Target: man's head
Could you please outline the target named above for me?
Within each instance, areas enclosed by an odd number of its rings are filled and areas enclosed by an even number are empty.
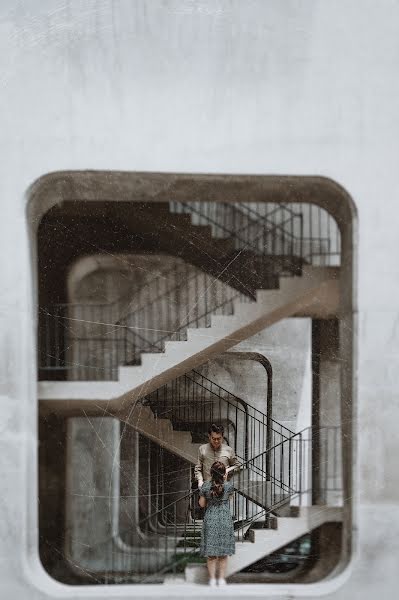
[[[213,424],[209,427],[208,434],[209,442],[211,446],[214,450],[218,450],[221,447],[223,439],[224,429],[222,425],[219,425]]]

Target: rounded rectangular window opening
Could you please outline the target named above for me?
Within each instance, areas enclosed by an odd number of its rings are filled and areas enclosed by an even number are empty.
[[[314,583],[343,570],[350,559],[352,502],[353,320],[353,207],[346,193],[333,182],[321,178],[76,172],[48,175],[33,186],[30,209],[36,213],[38,226],[32,237],[37,257],[39,422],[39,552],[42,565],[52,578],[70,585],[199,583],[207,581],[205,541],[201,538],[206,512],[198,506],[198,480],[210,476],[197,460],[209,447],[208,427],[212,423],[223,426],[224,444],[233,450],[233,491],[227,505],[234,523],[235,554],[227,559],[227,580],[232,583]]]

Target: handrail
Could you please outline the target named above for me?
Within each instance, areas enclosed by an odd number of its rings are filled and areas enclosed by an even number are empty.
[[[250,203],[243,202],[238,205],[240,210],[244,209],[247,213],[252,214],[257,218],[262,218],[267,222],[274,226],[275,224],[269,217],[278,211],[283,212],[288,212],[291,217],[299,217],[303,214],[300,211],[296,212],[290,207],[285,204],[281,203],[276,206],[269,212],[263,215],[249,205]],[[261,203],[267,207],[269,203]]]
[[[216,385],[220,389],[230,395],[234,397],[234,399],[244,405],[248,408],[259,413],[266,418],[266,414],[261,411],[249,403],[227,390],[219,384],[215,384],[212,380],[194,370],[190,372],[192,372],[198,375],[202,378],[207,381],[212,385]],[[287,431],[289,435],[287,437],[293,436],[295,432],[277,422],[275,419],[271,418],[272,422],[277,424]],[[188,373],[186,377],[189,377]]]
[[[213,314],[217,311],[224,308],[228,305],[232,305],[235,300],[248,301],[248,298],[243,294],[239,292],[235,292],[228,298],[209,306],[207,301],[211,300],[207,294],[209,287],[207,287],[203,296],[205,303],[204,311],[191,318],[189,316],[191,311],[187,314],[187,318],[183,323],[176,326],[173,331],[170,331],[168,334],[157,339],[155,343],[163,344],[161,343],[170,338],[170,332],[174,335],[178,334],[184,329],[195,323],[198,327],[198,324],[211,314]],[[131,327],[128,322],[142,313],[148,313],[151,306],[156,306],[156,300],[165,300],[165,296],[159,296],[152,302],[143,307],[133,311],[118,322],[118,326],[119,324],[129,329]],[[202,273],[200,274],[195,274],[187,280],[189,283],[205,277]],[[181,289],[181,284],[170,290],[171,294]],[[215,280],[215,285],[217,281]]]
[[[91,373],[94,368],[106,378],[106,373],[110,372],[112,378],[116,378],[116,368],[101,365],[101,357],[96,355],[95,343],[111,344],[103,337],[93,334],[93,344],[88,352],[89,339],[87,335],[75,336],[70,349],[66,341],[69,333],[60,321],[60,313],[79,311],[89,314],[99,310],[103,315],[102,324],[112,328],[120,327],[124,328],[126,348],[120,347],[119,337],[114,343],[116,356],[122,355],[122,364],[133,364],[139,360],[139,353],[149,348],[162,350],[164,341],[184,339],[186,329],[193,325],[206,327],[212,314],[231,314],[235,300],[246,301],[254,296],[254,289],[239,287],[240,291],[199,270],[192,273],[186,262],[166,270],[143,284],[137,293],[141,299],[137,308],[117,317],[114,312],[121,299],[111,304],[57,304],[46,314],[42,306],[40,310],[44,317],[40,326],[43,333],[41,338],[42,344],[39,350],[39,367],[42,372],[58,370],[62,373],[68,370],[66,366],[67,353],[78,357],[70,362],[75,370],[71,377],[76,378],[76,364],[85,364],[89,352],[97,364],[88,367]],[[329,236],[334,235],[335,227],[331,235],[332,217],[326,213],[321,220],[320,208],[315,218],[313,207],[306,209],[307,205],[297,204],[302,209],[297,212],[280,204],[269,212],[257,211],[249,204],[243,204],[239,210],[234,203],[214,203],[215,208],[223,208],[222,222],[197,206],[208,207],[207,203],[190,204],[176,203],[222,230],[241,242],[241,250],[246,247],[263,256],[283,256],[283,261],[267,266],[270,271],[263,283],[270,288],[277,285],[276,278],[278,274],[299,274],[304,262],[323,264],[331,256],[338,260],[340,237],[337,229],[335,244],[332,249]],[[140,322],[150,333],[150,340],[136,337],[137,349],[132,353],[130,333]],[[163,332],[155,332],[154,326],[161,316]],[[275,222],[270,219],[279,211],[283,216],[281,221]],[[240,227],[244,221],[245,226],[237,230],[237,216],[239,212]],[[300,226],[294,227],[292,219],[300,219]],[[281,246],[276,237],[280,232],[283,237]],[[184,274],[184,287],[180,282],[178,275]],[[252,235],[254,226],[259,227],[260,232]],[[167,285],[159,284],[160,277],[164,277]],[[149,300],[140,296],[146,289]],[[192,307],[187,314],[184,308],[189,303]],[[304,232],[304,215],[307,215],[305,237]],[[78,375],[85,376],[84,369],[80,368]],[[298,228],[301,236],[295,235]],[[194,300],[186,301],[191,295]],[[230,222],[234,214],[234,224]],[[172,308],[176,303],[178,310]]]
[[[197,495],[198,490],[190,490],[175,500],[146,516],[140,520],[135,524],[135,527],[139,527],[152,520],[158,515],[166,511],[180,502],[184,500],[189,499]],[[241,464],[239,470],[241,471],[251,465],[254,460],[260,456],[266,453],[270,453],[281,444],[279,443],[268,449],[256,457],[248,460]],[[132,529],[130,528],[118,533],[119,537]],[[104,543],[113,538],[115,536],[111,536],[111,538],[107,538],[101,542],[97,543]],[[237,488],[237,493],[242,494]]]
[[[190,515],[190,506],[196,503],[197,491],[190,491],[182,494],[175,500],[155,510],[137,521],[134,526],[119,532],[117,537],[109,537],[97,543],[97,547],[104,556],[104,567],[101,571],[107,582],[130,581],[143,582],[170,572],[175,572],[179,566],[198,555],[201,527],[201,520],[194,514]],[[301,444],[295,447],[290,439],[275,445],[242,464],[239,472],[235,474],[233,495],[231,500],[235,522],[235,531],[236,543],[245,543],[247,539],[247,532],[258,520],[266,518],[297,497],[300,507],[303,494],[309,494],[311,487],[302,480],[307,462],[311,456],[311,447],[306,446],[309,442],[306,438],[306,432],[321,436],[326,429],[328,440],[329,430],[341,430],[336,426],[327,426],[314,430],[307,428],[295,434]],[[264,478],[261,487],[263,491],[263,504],[259,501],[248,509],[244,501],[246,483],[253,481],[247,477],[255,461],[267,453],[281,462],[282,458],[290,468],[290,472],[284,473],[283,479],[267,484]],[[133,530],[138,526],[144,537],[140,538],[137,532],[130,542],[123,542],[121,536],[128,536]],[[335,455],[339,449],[337,445],[338,436],[334,435],[333,455],[329,460],[335,465]],[[325,490],[337,490],[324,479]],[[282,448],[284,446],[291,449],[290,455],[286,456]],[[276,472],[277,477],[280,467],[277,463]]]
[[[225,232],[241,244],[240,250],[247,247],[264,256],[282,256],[284,261],[266,266],[271,271],[262,284],[272,287],[276,286],[276,275],[299,274],[304,262],[315,264],[326,264],[329,260],[340,261],[340,234],[337,226],[330,214],[320,208],[303,203],[295,203],[291,206],[277,203],[254,203],[262,206],[262,210],[255,210],[252,203],[215,203],[199,202],[195,203],[171,202],[170,207],[179,206]],[[225,284],[218,290],[220,281],[203,272],[189,274],[187,263],[182,263],[160,272],[141,286],[134,297],[141,296],[146,289],[151,302],[141,298],[139,306],[125,314],[114,318],[115,307],[121,303],[121,298],[110,304],[55,304],[60,311],[84,309],[102,311],[105,316],[103,322],[111,327],[122,326],[130,329],[135,324],[131,321],[144,320],[147,329],[154,329],[154,319],[167,310],[166,321],[167,334],[159,336],[149,344],[157,344],[162,350],[163,342],[171,337],[179,340],[185,329],[193,324],[206,326],[211,315],[219,311],[223,314],[229,314],[235,300],[246,301],[255,294],[253,289],[240,286],[238,292]],[[40,348],[39,367],[42,371],[60,370],[65,371],[65,345],[63,341],[64,334],[55,314],[53,323],[45,316],[40,326],[43,331],[42,344]],[[199,300],[192,303],[193,310],[184,315],[172,310],[173,301],[184,289],[188,295],[189,285],[202,290]],[[79,358],[76,362],[84,364],[86,358],[79,356],[79,348],[73,350]],[[177,276],[183,271],[185,288],[181,286]],[[214,218],[212,211],[217,215],[220,207],[223,214]],[[259,227],[260,233],[253,233],[253,227]],[[184,304],[184,298],[179,298],[178,306]],[[160,284],[160,277],[167,282],[165,286]],[[293,224],[297,219],[301,220],[299,227]],[[268,204],[274,207],[268,212]],[[77,335],[75,345],[80,344]],[[281,213],[281,219],[274,218]],[[45,314],[41,306],[40,313]]]
[[[273,452],[279,447],[283,444],[288,442],[290,440],[285,440],[278,443],[267,449],[255,457],[252,458],[245,461],[240,465],[239,469],[236,469],[233,476],[247,468],[250,467],[255,460],[265,455]],[[151,514],[147,516],[138,523],[143,524],[148,520],[152,519],[158,514],[166,510],[177,503],[187,498],[192,497],[197,494],[197,490],[191,490],[172,502]],[[278,485],[284,485],[284,483],[276,478],[275,480]],[[298,432],[295,436],[299,435],[300,436],[302,432]],[[241,494],[243,493],[237,489],[236,491]]]
[[[244,229],[238,230],[235,228],[232,230],[221,224],[216,221],[208,215],[205,216],[202,212],[195,207],[191,206],[188,203],[180,202],[178,203],[184,207],[189,209],[189,212],[192,212],[203,218],[205,218],[212,224],[227,233],[241,242],[244,243],[244,247],[254,250],[258,252],[259,250],[254,244],[247,239],[247,241],[237,234]],[[275,235],[276,230],[280,233],[285,237],[286,236],[293,238],[294,236],[288,232],[281,228],[279,224],[273,224],[269,221],[268,225],[273,225],[274,233]],[[219,203],[222,205],[232,210],[235,208],[233,204],[223,203]],[[243,230],[247,230],[255,224],[250,224]],[[271,234],[272,230],[268,230],[268,234]],[[264,233],[265,232],[260,232],[259,237]],[[244,216],[244,213],[239,213],[243,216]],[[259,216],[261,219],[262,217],[260,214]]]
[[[288,244],[292,254],[311,264],[320,264],[320,260],[324,258],[323,264],[327,264],[327,259],[340,259],[340,236],[336,222],[330,214],[320,207],[303,203],[293,203],[289,206],[283,203],[264,202],[225,203],[211,203],[211,206],[221,206],[225,209],[222,218],[222,222],[210,214],[210,202],[178,202],[170,202],[171,209],[180,212],[176,209],[180,206],[184,212],[194,214],[230,236],[241,239],[245,246],[251,247],[251,241],[247,239],[242,239],[243,232],[257,226],[264,229],[259,236],[272,237],[272,255],[275,254],[276,247],[281,250],[280,244],[276,242],[278,235],[282,240],[283,245]],[[229,214],[233,215],[234,225],[233,229],[225,224]],[[251,222],[240,226],[237,230],[236,214],[241,221],[245,218]],[[254,204],[266,209],[265,213],[253,208]],[[305,219],[310,235],[304,236],[305,224]],[[331,239],[335,237],[335,249],[331,250]],[[305,251],[306,242],[311,244],[309,251]],[[282,220],[276,220],[276,216],[280,212],[282,216]],[[315,242],[320,246],[317,252],[313,247]],[[296,219],[300,220],[299,226],[293,226]],[[269,212],[267,209],[269,203],[273,207]],[[316,222],[312,227],[312,220]]]
[[[281,230],[284,235],[292,235],[281,227],[281,223],[276,223],[270,220],[267,215],[263,215],[252,208],[243,203],[237,204],[222,202],[217,204],[233,212],[238,213],[242,216],[248,216],[248,212],[256,217],[256,219],[252,219],[252,223],[247,227],[257,224],[258,220],[261,219],[267,225],[274,229]],[[198,215],[207,219],[210,223],[223,230],[231,235],[232,231],[207,215],[206,215],[190,203],[188,202],[177,202],[175,201],[171,204],[180,205],[189,209],[190,212],[194,212]],[[292,211],[291,212],[290,218],[301,218],[301,213]],[[233,235],[236,235],[239,230],[235,230]],[[247,212],[240,210],[243,206]],[[286,219],[285,223],[289,221]]]
[[[207,437],[205,433],[201,434],[204,423],[217,422],[225,424],[225,433],[229,443],[234,449],[236,454],[240,459],[243,451],[245,460],[252,457],[257,448],[271,446],[278,440],[292,438],[293,432],[271,417],[198,372],[194,370],[164,384],[159,388],[151,392],[139,400],[141,404],[150,406],[156,418],[166,418],[170,420],[175,428],[196,433],[207,443]],[[231,439],[229,435],[229,427],[233,427]]]
[[[186,281],[186,287],[176,286],[165,296],[161,296],[136,311],[131,312],[118,322],[111,324],[109,318],[89,319],[91,307],[84,305],[71,306],[67,304],[54,304],[50,310],[39,307],[44,316],[43,322],[44,332],[42,338],[43,344],[39,350],[39,368],[45,370],[59,369],[64,367],[67,353],[78,356],[76,362],[84,365],[89,358],[87,348],[83,347],[86,342],[80,342],[80,337],[88,339],[87,327],[92,327],[92,339],[91,354],[96,363],[101,365],[100,356],[95,351],[96,340],[104,340],[101,329],[111,329],[113,343],[120,343],[123,336],[125,340],[137,326],[151,333],[151,341],[141,336],[143,344],[140,348],[141,352],[151,350],[158,346],[157,351],[162,350],[164,341],[172,339],[184,339],[185,332],[189,326],[206,326],[212,314],[232,314],[234,302],[238,300],[243,302],[248,301],[247,296],[229,287],[205,273],[200,272],[195,274]],[[200,294],[195,294],[196,301],[188,312],[184,308],[184,301],[180,303],[180,313],[172,312],[173,298],[178,289],[183,296],[194,292],[201,287],[204,291]],[[70,323],[80,324],[81,331],[74,331],[72,339],[68,340]],[[162,316],[164,322],[162,330],[154,329],[154,320]],[[125,352],[123,357],[123,349],[120,364],[132,364]],[[71,315],[80,308],[86,318],[77,318]],[[133,355],[133,362],[139,359],[139,355]],[[112,379],[118,374],[110,372]],[[49,360],[53,354],[55,359]],[[114,334],[119,329],[118,336]]]
[[[142,403],[150,403],[153,398],[155,403],[154,411],[156,416],[161,414],[162,406],[172,412],[172,421],[187,422],[185,406],[180,404],[180,387],[188,384],[190,396],[195,397],[195,417],[203,415],[202,421],[220,420],[221,414],[230,423],[235,423],[234,447],[239,457],[241,453],[238,447],[238,435],[240,435],[240,443],[245,458],[251,457],[257,447],[272,443],[279,439],[289,438],[293,435],[292,431],[271,417],[211,380],[197,371],[192,372],[168,383],[140,399]],[[106,354],[107,343],[112,348],[118,343],[118,351],[116,356],[111,354],[108,366],[116,375],[119,363],[123,362],[136,361],[143,350],[159,350],[160,341],[152,342],[136,331],[122,328],[112,332],[112,339],[101,337],[94,340],[95,344]],[[95,365],[84,363],[72,355],[65,358],[65,365],[57,365],[58,369],[68,370],[72,366],[76,369],[71,373],[76,373],[78,379],[82,379],[81,374],[83,369],[92,378],[99,379],[102,374],[103,367],[98,365],[97,355],[94,355]],[[172,405],[164,401],[174,388]],[[81,343],[88,341],[87,351],[92,350],[90,338],[81,338]],[[257,446],[249,446],[249,440],[254,441],[256,437]],[[240,423],[243,418],[242,426],[238,426],[238,419]],[[192,423],[185,428],[190,430]]]
[[[283,441],[275,444],[254,457],[245,461],[241,464],[239,468],[234,471],[234,474],[247,468],[252,465],[253,462],[266,454],[271,453],[282,444],[287,442],[288,440]],[[138,523],[141,524],[148,520],[177,503],[196,494],[197,490],[191,490],[180,497],[176,500],[173,501],[147,516]],[[295,436],[300,435],[302,432],[298,432]],[[284,483],[276,479],[277,482],[282,484]]]
[[[187,269],[187,263],[183,263],[180,265],[176,264],[169,268],[158,272],[152,277],[146,281],[141,285],[134,291],[134,295],[136,296],[142,292],[143,290],[156,283],[161,279],[169,280],[167,276],[172,273],[177,272],[180,268]],[[92,301],[79,302],[57,303],[57,305],[62,306],[68,307],[85,306],[89,306],[99,308],[105,308],[111,310],[116,306],[124,301],[124,297],[119,297],[111,302],[90,302]]]
[[[328,250],[320,254],[325,255],[336,254],[331,252],[331,233],[330,223],[334,220],[327,212],[329,225],[328,228],[328,235],[322,236],[312,235],[308,237],[303,237],[303,225],[304,215],[303,210],[304,206],[310,207],[301,203],[293,203],[292,207],[299,207],[297,211],[285,204],[281,203],[276,206],[264,216],[270,220],[270,216],[279,211],[282,212],[287,211],[291,217],[301,217],[302,221],[301,228],[301,248],[303,248],[303,242],[306,240],[311,242],[318,241],[321,248],[321,243],[328,245]],[[245,203],[241,204],[247,210],[260,218],[264,217],[259,212],[255,211]],[[309,254],[302,254],[302,250],[300,254],[304,258],[310,258],[319,253],[312,252]],[[319,219],[320,221],[320,211],[322,211],[321,207],[312,206],[311,208],[318,211]],[[289,220],[288,218],[283,222],[278,223],[281,225],[286,224]],[[273,226],[278,224],[272,222]],[[336,226],[336,232],[338,232],[338,228]],[[290,236],[290,231],[286,233]],[[321,228],[319,222],[319,230]],[[299,239],[297,235],[295,239]]]

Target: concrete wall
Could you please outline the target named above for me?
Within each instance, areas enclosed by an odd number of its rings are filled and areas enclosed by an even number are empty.
[[[0,456],[2,480],[0,536],[0,595],[34,599],[48,597],[159,596],[162,591],[118,589],[72,590],[53,582],[42,572],[37,556],[37,464],[34,271],[26,217],[27,189],[39,176],[54,170],[91,169],[313,175],[328,176],[343,186],[357,203],[358,221],[354,227],[357,263],[355,332],[348,317],[343,322],[344,347],[350,349],[355,334],[357,396],[353,422],[349,405],[343,416],[349,430],[352,423],[356,431],[354,450],[354,490],[353,553],[351,565],[339,576],[316,586],[238,589],[239,596],[317,597],[389,600],[396,594],[399,521],[397,470],[398,319],[397,196],[398,114],[397,110],[399,41],[397,33],[399,6],[390,0],[347,0],[296,2],[181,1],[121,3],[88,1],[84,3],[45,0],[35,4],[5,0],[0,7],[0,102],[2,169],[0,192],[3,211],[0,226],[1,288]],[[168,597],[187,595],[187,590],[167,590]],[[352,374],[343,373],[343,383],[352,386]],[[204,589],[190,591],[191,597],[203,597]],[[351,251],[349,238],[343,244]]]
[[[311,399],[309,394],[306,399],[302,393],[310,374],[306,369],[306,361],[311,343],[311,330],[310,319],[291,318],[281,321],[239,344],[235,347],[236,351],[257,352],[267,357],[273,367],[273,418],[292,430],[297,431],[297,423],[301,400],[310,403]],[[255,396],[256,392],[248,384],[242,391],[246,389]],[[310,426],[309,420],[303,427]]]

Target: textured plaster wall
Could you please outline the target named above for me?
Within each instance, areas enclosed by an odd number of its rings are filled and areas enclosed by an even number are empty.
[[[346,188],[357,204],[358,308],[356,425],[354,546],[352,564],[341,576],[318,586],[238,589],[241,597],[320,597],[328,591],[330,599],[392,599],[396,593],[399,520],[397,471],[398,323],[399,268],[397,258],[397,161],[399,141],[398,83],[399,39],[397,32],[399,5],[391,0],[276,1],[197,0],[114,2],[110,0],[19,2],[4,0],[0,8],[0,61],[1,197],[0,254],[2,280],[0,311],[1,350],[0,377],[0,459],[2,483],[0,533],[0,595],[5,598],[86,597],[159,596],[162,591],[118,589],[71,590],[48,580],[37,561],[37,468],[35,339],[32,261],[26,218],[27,187],[48,171],[67,169],[106,169],[193,172],[322,175],[334,179]],[[187,595],[187,590],[168,590],[168,597]],[[189,593],[194,597],[208,593],[200,588]]]
[[[257,352],[268,358],[273,368],[273,418],[282,423],[293,431],[297,431],[297,422],[301,401],[309,405],[311,400],[310,394],[304,397],[303,388],[311,375],[306,367],[306,362],[311,343],[311,319],[292,318],[283,320],[242,342],[236,346],[235,350],[243,352],[248,351]],[[310,421],[302,426],[310,426]],[[257,393],[254,388],[252,394]]]

